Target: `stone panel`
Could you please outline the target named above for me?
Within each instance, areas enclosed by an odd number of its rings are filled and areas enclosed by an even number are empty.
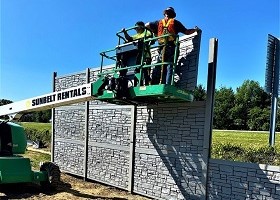
[[[84,167],[83,162],[84,164],[84,149],[83,144],[77,143],[75,143],[71,141],[66,141],[63,139],[56,139],[55,144],[54,159],[55,161],[59,166],[62,171],[66,171],[66,172],[82,176],[83,175]]]
[[[131,128],[133,122],[131,118],[131,106],[104,106],[102,107],[92,107],[89,112],[89,141],[92,142],[104,143],[117,145],[128,146],[130,143],[130,134],[134,131]]]
[[[203,145],[203,132],[205,111],[205,106],[204,102],[197,102],[195,103],[184,103],[164,104],[156,106],[142,106],[137,109],[136,134],[136,147],[134,183],[134,192],[162,199],[198,199],[203,195],[204,189],[201,179],[202,177],[202,169],[201,164]]]
[[[280,167],[278,166],[261,165],[253,163],[236,162],[223,160],[210,159],[209,167],[208,182],[208,199],[224,199],[230,197],[229,199],[274,199],[272,200],[280,199],[279,189],[280,181],[279,175],[280,173]]]
[[[199,60],[200,45],[201,39],[201,35],[196,33],[195,33],[191,35],[185,35],[179,38],[180,47],[179,50],[179,55],[177,65],[175,72],[175,85],[181,89],[190,90],[194,90],[197,85],[198,66]],[[152,59],[152,63],[156,63],[158,59],[158,53],[159,55],[157,48],[152,48],[151,51]]]
[[[85,112],[84,108],[79,107],[75,106],[76,107],[65,107],[59,108],[55,110],[56,114],[55,121],[55,136],[59,138],[70,139],[84,141],[85,137],[84,131],[85,129]]]
[[[127,189],[128,185],[129,163],[129,149],[125,150],[114,149],[105,146],[103,147],[90,146],[88,150],[89,151],[88,168],[88,178],[105,183],[111,185]]]

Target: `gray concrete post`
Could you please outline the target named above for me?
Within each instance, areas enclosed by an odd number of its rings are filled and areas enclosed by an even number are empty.
[[[51,127],[52,132],[51,139],[51,162],[54,162],[54,156],[55,140],[55,108],[52,108]],[[56,90],[55,85],[56,87],[55,82],[57,76],[57,72],[53,72],[52,87],[52,91],[55,92]]]
[[[85,104],[85,127],[84,134],[85,132],[84,143],[84,170],[83,175],[85,182],[87,179],[87,174],[88,166],[87,168],[88,154],[88,143],[89,133],[88,129],[89,125],[89,119],[88,121],[89,115],[89,101],[86,101]],[[90,83],[90,70],[88,67],[86,70],[86,83]]]
[[[204,195],[206,200],[207,194],[207,187],[208,169],[208,165],[209,161],[211,144],[212,132],[213,117],[214,101],[214,96],[216,79],[217,57],[218,43],[218,39],[214,38],[211,38],[209,42],[209,50],[208,71],[207,89],[206,108],[205,115],[204,136],[203,154],[202,171],[202,181],[205,188],[205,193]]]
[[[130,141],[130,149],[129,166],[129,175],[128,180],[129,178],[128,185],[128,190],[129,192],[133,192],[134,172],[135,154],[135,134],[136,122],[137,112],[137,108],[138,107],[134,106],[133,107],[131,110],[131,116],[132,122],[131,126]]]

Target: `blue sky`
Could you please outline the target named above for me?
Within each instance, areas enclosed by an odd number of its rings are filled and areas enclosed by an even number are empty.
[[[280,10],[279,0],[237,0],[233,1],[225,0],[204,0],[198,1],[176,0],[145,0],[141,1],[119,0],[0,0],[1,21],[0,74],[0,99],[7,99],[16,101],[51,92],[52,88],[52,76],[53,72],[63,75],[81,71],[88,67],[92,68],[100,66],[100,58],[99,53],[104,50],[114,48],[117,42],[116,33],[124,27],[131,27],[139,20],[146,22],[157,20],[163,17],[162,13],[165,8],[171,6],[175,8],[178,20],[182,22],[187,28],[199,27],[203,30],[199,66],[198,82],[206,87],[209,38],[216,37],[219,41],[217,78],[216,87],[231,87],[235,90],[247,79],[258,81],[264,87],[265,75],[267,35],[271,34],[280,38]]]

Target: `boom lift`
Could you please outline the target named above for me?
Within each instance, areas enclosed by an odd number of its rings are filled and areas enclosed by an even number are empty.
[[[149,64],[145,63],[145,49],[152,42],[156,41],[159,37],[146,38],[146,33],[144,38],[136,41],[128,42],[127,43],[121,32],[117,33],[118,41],[117,46],[113,49],[101,52],[101,63],[100,72],[96,81],[91,83],[82,85],[64,90],[50,93],[2,106],[0,106],[0,116],[8,115],[10,120],[18,120],[22,114],[34,111],[38,111],[71,104],[93,100],[99,100],[117,104],[148,104],[157,102],[178,101],[192,101],[193,99],[191,92],[179,89],[175,86],[174,77],[175,67],[173,69],[172,80],[170,85],[161,83],[154,85],[143,84],[143,69],[150,71],[156,66],[163,66],[169,63],[176,67],[179,41],[178,36],[176,36],[176,50],[173,62],[165,62]],[[60,172],[58,166],[50,162],[45,163],[41,166],[40,171],[31,171],[30,159],[17,155],[25,153],[27,142],[23,127],[11,122],[2,120],[0,123],[0,184],[26,182],[40,182],[42,186],[48,187],[54,187],[58,186],[60,178]],[[114,68],[108,69],[104,68],[104,59],[114,60],[115,64]],[[155,45],[150,48],[158,48],[160,45]],[[171,36],[167,34],[160,37]],[[126,30],[131,30],[135,28],[133,27]]]
[[[126,103],[133,103],[138,104],[145,103],[149,104],[153,102],[180,101],[193,101],[193,96],[191,92],[179,89],[175,85],[174,77],[175,73],[175,67],[173,67],[172,80],[170,85],[162,83],[163,75],[161,72],[160,82],[159,84],[151,85],[145,85],[141,84],[143,79],[143,69],[148,69],[150,72],[154,67],[158,66],[171,65],[176,66],[178,56],[179,36],[176,36],[175,47],[175,53],[173,62],[166,62],[164,61],[156,63],[148,64],[145,62],[147,54],[145,52],[145,48],[160,38],[167,38],[171,34],[166,34],[159,37],[146,38],[146,36],[142,39],[126,43],[126,40],[122,35],[122,31],[115,34],[119,37],[117,47],[100,53],[102,55],[100,73],[98,74],[99,78],[92,86],[92,95],[96,97],[99,100],[108,101],[108,102],[120,104],[121,102]],[[103,63],[104,59],[108,59],[115,60],[115,67],[108,71],[103,69]],[[161,48],[166,48],[166,45],[156,45],[151,47],[151,50],[164,46]],[[122,76],[120,72],[124,70],[128,71],[126,76]],[[107,55],[112,52],[114,56]],[[133,27],[126,30],[134,29],[136,27]],[[124,44],[121,44],[121,40],[125,42]],[[135,79],[138,81],[134,85]]]

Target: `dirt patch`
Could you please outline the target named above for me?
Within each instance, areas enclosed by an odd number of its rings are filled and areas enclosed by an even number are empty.
[[[86,182],[79,178],[66,174],[62,173],[61,178],[61,183],[56,191],[49,192],[43,191],[39,185],[33,184],[12,184],[0,185],[0,199],[27,199],[31,200],[40,199],[44,200],[48,199],[63,200],[76,199],[74,200],[81,199],[93,199],[100,200],[104,199],[109,200],[148,200],[148,198],[137,195],[131,194],[125,191],[120,190],[113,187],[103,185],[93,182]]]

